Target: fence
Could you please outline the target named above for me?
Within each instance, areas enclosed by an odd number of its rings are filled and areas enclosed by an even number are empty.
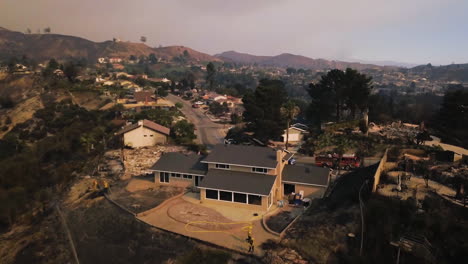
[[[375,173],[374,178],[374,182],[372,190],[372,192],[375,192],[377,190],[377,186],[379,185],[382,172],[386,169],[386,168],[388,150],[387,148],[383,156]]]

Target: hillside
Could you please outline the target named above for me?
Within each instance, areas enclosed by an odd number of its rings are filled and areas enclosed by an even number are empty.
[[[275,56],[258,56],[245,53],[241,53],[234,51],[228,51],[214,56],[227,61],[245,64],[255,64],[266,66],[287,67],[302,68],[306,68],[315,70],[334,69],[334,68],[343,69],[350,67],[360,70],[365,69],[374,69],[393,68],[391,67],[384,67],[371,64],[364,64],[352,62],[335,61],[322,59],[313,59],[308,57],[286,53]]]
[[[152,50],[158,58],[159,57],[165,59],[170,59],[174,57],[183,55],[186,50],[188,54],[189,54],[189,56],[190,60],[197,61],[222,61],[222,60],[216,57],[203,53],[199,52],[187,47],[181,46],[169,46],[167,47],[156,48]]]
[[[152,48],[142,43],[120,42],[107,41],[103,42],[95,42],[78,37],[55,34],[25,34],[8,30],[0,27],[0,59],[8,59],[14,56],[20,57],[24,55],[35,60],[40,61],[47,60],[51,58],[62,59],[73,57],[84,57],[91,61],[95,61],[99,57],[109,57],[113,56],[126,58],[131,55],[140,56],[147,56],[152,53],[169,60],[177,56],[182,56],[185,49],[189,54],[189,60],[198,61],[220,61],[220,59],[185,47],[178,46],[159,48]]]
[[[434,80],[443,81],[453,81],[464,82],[464,83],[468,82],[468,64],[455,64],[440,66],[433,66],[430,64],[422,65],[414,67],[408,70],[412,73],[419,74],[426,76],[431,80],[436,81]]]

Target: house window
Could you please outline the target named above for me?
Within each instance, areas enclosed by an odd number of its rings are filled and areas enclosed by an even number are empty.
[[[234,193],[234,202],[245,203],[247,203],[247,196],[246,194],[238,193]]]
[[[218,191],[216,190],[206,189],[206,198],[209,199],[213,199],[218,200]]]
[[[261,196],[255,195],[248,195],[248,204],[257,205],[261,205],[262,203],[262,201]]]
[[[182,177],[185,179],[192,179],[192,175],[187,174],[183,174]]]
[[[269,170],[265,168],[261,168],[253,167],[252,170],[252,172],[259,173],[267,173],[268,171]]]
[[[221,169],[230,169],[230,165],[224,164],[216,164],[216,166],[215,164],[216,168]]]
[[[150,135],[150,137],[153,137],[153,135]]]
[[[181,174],[175,173],[171,173],[171,177],[176,177],[180,178],[181,176]]]
[[[219,199],[225,201],[230,201],[231,203],[232,199],[232,192],[230,192],[220,191],[219,194]]]

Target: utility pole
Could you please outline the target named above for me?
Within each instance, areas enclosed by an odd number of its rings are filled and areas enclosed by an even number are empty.
[[[362,256],[363,252],[363,246],[364,238],[363,240],[364,232],[364,217],[363,210],[364,204],[362,200],[361,193],[363,189],[363,188],[368,182],[368,180],[366,180],[361,186],[359,192],[359,198],[361,217],[361,235],[360,252],[360,256]]]

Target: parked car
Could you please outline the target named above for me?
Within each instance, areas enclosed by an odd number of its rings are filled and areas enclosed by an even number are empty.
[[[192,104],[192,108],[198,108],[201,107],[197,104]]]

